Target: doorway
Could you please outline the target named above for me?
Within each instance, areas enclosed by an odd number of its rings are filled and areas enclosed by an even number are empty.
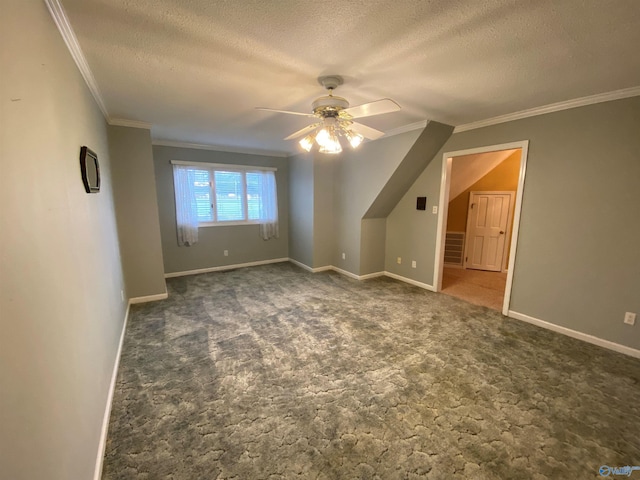
[[[528,141],[524,141],[445,153],[443,158],[434,277],[435,290],[501,311],[505,316],[508,312],[513,278],[527,155]]]

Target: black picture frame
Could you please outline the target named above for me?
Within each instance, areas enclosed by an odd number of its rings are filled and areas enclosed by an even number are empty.
[[[417,197],[416,209],[419,210],[426,210],[427,197],[426,196],[424,197]]]
[[[94,152],[86,146],[82,146],[80,154],[80,162],[82,178],[86,193],[96,193],[100,191],[100,171],[98,158],[96,153]]]

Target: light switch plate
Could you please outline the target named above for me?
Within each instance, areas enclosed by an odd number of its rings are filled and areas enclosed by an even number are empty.
[[[432,212],[433,214],[437,214],[438,212],[438,208],[437,206],[433,206],[432,208]]]

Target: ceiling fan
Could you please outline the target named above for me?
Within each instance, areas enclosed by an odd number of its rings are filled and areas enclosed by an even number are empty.
[[[339,137],[344,137],[348,141],[352,148],[357,148],[362,142],[364,138],[371,139],[378,139],[385,133],[352,120],[354,119],[398,111],[402,108],[391,99],[386,98],[357,106],[351,107],[346,99],[333,95],[333,90],[344,82],[341,76],[334,75],[318,77],[318,82],[328,90],[328,95],[317,98],[312,104],[312,113],[304,113],[260,107],[256,109],[280,113],[304,116],[314,118],[316,122],[301,129],[288,136],[283,140],[290,140],[306,135],[299,143],[304,150],[309,151],[313,148],[314,140],[319,146],[319,152],[323,153],[336,154],[342,151]]]

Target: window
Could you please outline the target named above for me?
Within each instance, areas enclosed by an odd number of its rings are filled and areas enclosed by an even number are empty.
[[[248,215],[246,215],[245,203],[246,179],[245,174],[241,172],[214,171],[214,177],[213,188],[215,192],[215,217],[217,222],[230,221],[239,221],[248,220]]]
[[[263,209],[262,207],[264,190],[263,179],[269,172],[219,170],[215,169],[200,169],[194,168],[194,188],[196,200],[198,222],[204,226],[212,224],[221,224],[229,222],[238,223],[261,223]]]
[[[210,164],[194,164],[174,161],[174,178],[179,244],[191,245],[197,241],[197,227],[222,225],[261,224],[261,234],[265,240],[278,236],[277,199],[275,176],[273,169],[261,169],[250,167]],[[189,230],[188,241],[181,243],[181,228]],[[192,239],[195,230],[196,240]]]

